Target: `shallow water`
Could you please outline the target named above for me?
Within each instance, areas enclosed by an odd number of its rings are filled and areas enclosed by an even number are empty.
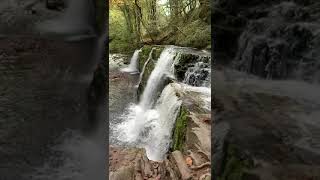
[[[109,128],[110,132],[109,133],[109,141],[110,145],[117,144],[117,140],[114,136],[113,127],[121,122],[121,116],[127,109],[131,103],[137,102],[137,92],[136,85],[139,79],[139,74],[132,74],[124,72],[121,72],[121,68],[127,66],[122,63],[125,61],[125,56],[119,55],[110,55],[109,61],[113,66],[109,71]]]

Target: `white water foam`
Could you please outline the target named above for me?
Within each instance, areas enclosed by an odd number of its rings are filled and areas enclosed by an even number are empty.
[[[180,93],[184,94],[197,93],[197,96],[193,97],[198,99],[196,100],[198,101],[202,104],[202,108],[203,108],[208,111],[211,111],[211,88],[207,87],[197,87],[181,83],[174,83],[175,89],[177,89]]]
[[[170,47],[165,48],[162,52],[156,64],[154,69],[150,75],[148,79],[147,84],[143,92],[141,100],[142,101],[138,104],[144,109],[148,109],[152,108],[153,104],[154,104],[157,97],[157,95],[162,89],[166,80],[173,77],[174,68],[173,63],[177,53],[174,49],[175,48],[170,46]]]
[[[211,78],[210,80],[211,72],[210,64],[208,63],[201,62],[201,56],[198,59],[200,62],[195,63],[193,67],[189,67],[185,74],[184,83],[194,86],[204,86],[208,87],[211,83],[210,84]]]
[[[182,103],[181,99],[176,94],[195,92],[202,103],[204,109],[210,111],[211,107],[211,92],[209,87],[196,87],[180,83],[171,83],[166,85],[168,79],[174,78],[174,62],[179,59],[179,54],[174,47],[171,46],[164,49],[159,58],[153,70],[150,75],[142,95],[140,103],[130,105],[128,112],[123,115],[123,122],[118,125],[119,126],[114,127],[116,132],[118,141],[125,143],[126,145],[145,148],[147,156],[150,160],[157,161],[162,161],[170,146],[173,128]],[[160,97],[157,95],[161,93]]]
[[[176,91],[173,85],[169,83],[162,92],[157,104],[154,109],[143,110],[139,105],[134,105],[130,106],[130,112],[124,116],[127,120],[123,123],[118,126],[117,128],[120,140],[127,143],[138,147],[145,148],[147,156],[150,160],[156,161],[160,161],[164,159],[165,154],[168,150],[170,146],[173,126],[181,105],[181,101],[176,95]]]
[[[165,85],[165,81],[173,76],[173,63],[177,53],[176,52],[173,47],[167,47],[162,52],[148,80],[140,102],[138,105],[131,105],[127,114],[126,114],[121,118],[125,121],[115,128],[119,135],[118,140],[131,145],[144,148],[146,149],[147,156],[150,160],[159,161],[163,160],[165,153],[168,151],[171,139],[171,134],[174,123],[181,104],[181,102],[176,95],[175,90],[172,85],[168,85],[162,90],[163,86]],[[162,92],[158,100],[158,94],[161,90]],[[157,99],[156,104],[154,108],[154,104]]]
[[[139,72],[138,68],[139,58],[139,54],[142,50],[140,48],[139,50],[135,50],[135,51],[130,61],[130,63],[128,67],[126,68],[121,69],[121,71],[125,72],[129,72],[134,73]]]

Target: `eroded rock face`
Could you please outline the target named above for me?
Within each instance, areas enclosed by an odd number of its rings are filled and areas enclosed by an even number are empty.
[[[216,49],[218,56],[220,52],[229,56],[224,58],[218,58],[220,62],[223,61],[232,62],[233,67],[240,70],[257,75],[264,78],[273,79],[280,79],[293,78],[311,81],[319,81],[318,73],[319,45],[319,40],[320,34],[318,30],[320,26],[318,19],[320,14],[316,10],[318,6],[315,1],[302,2],[300,1],[253,1],[245,2],[239,1],[235,2],[226,0],[227,1],[217,1],[215,6],[219,9],[212,17],[216,17],[216,22],[219,26],[216,32]],[[220,25],[227,29],[219,29]],[[238,44],[233,42],[238,41]]]

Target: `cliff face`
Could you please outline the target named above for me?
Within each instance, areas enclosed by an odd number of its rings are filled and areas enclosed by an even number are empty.
[[[218,61],[218,63],[229,63],[236,69],[257,75],[264,78],[275,79],[285,79],[289,78],[302,79],[308,81],[319,81],[319,76],[317,72],[319,68],[320,31],[319,33],[320,22],[319,19],[320,15],[319,11],[320,5],[317,1],[282,1],[278,0],[270,1],[240,1],[222,0],[214,2],[213,18],[214,22],[215,49]]]

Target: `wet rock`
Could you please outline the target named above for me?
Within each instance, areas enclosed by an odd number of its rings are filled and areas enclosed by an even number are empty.
[[[200,180],[211,180],[211,175],[209,174],[203,174],[205,175],[201,175],[199,179]]]
[[[190,171],[188,167],[185,162],[184,158],[181,152],[179,151],[176,151],[172,152],[172,155],[175,161],[177,166],[178,166],[180,174],[181,174],[181,178],[184,180],[190,179],[191,177]]]
[[[134,178],[134,169],[131,167],[122,167],[115,172],[110,173],[109,179],[112,180],[133,180]]]
[[[135,180],[144,180],[144,179],[140,173],[137,173],[135,176]]]
[[[137,158],[135,161],[135,172],[140,173],[142,173],[142,169],[140,168],[142,168],[142,164],[141,159]]]
[[[152,167],[149,161],[146,156],[143,157],[144,167],[143,172],[144,176],[150,178],[148,177],[152,177],[153,171],[152,173],[152,168],[150,167]]]

